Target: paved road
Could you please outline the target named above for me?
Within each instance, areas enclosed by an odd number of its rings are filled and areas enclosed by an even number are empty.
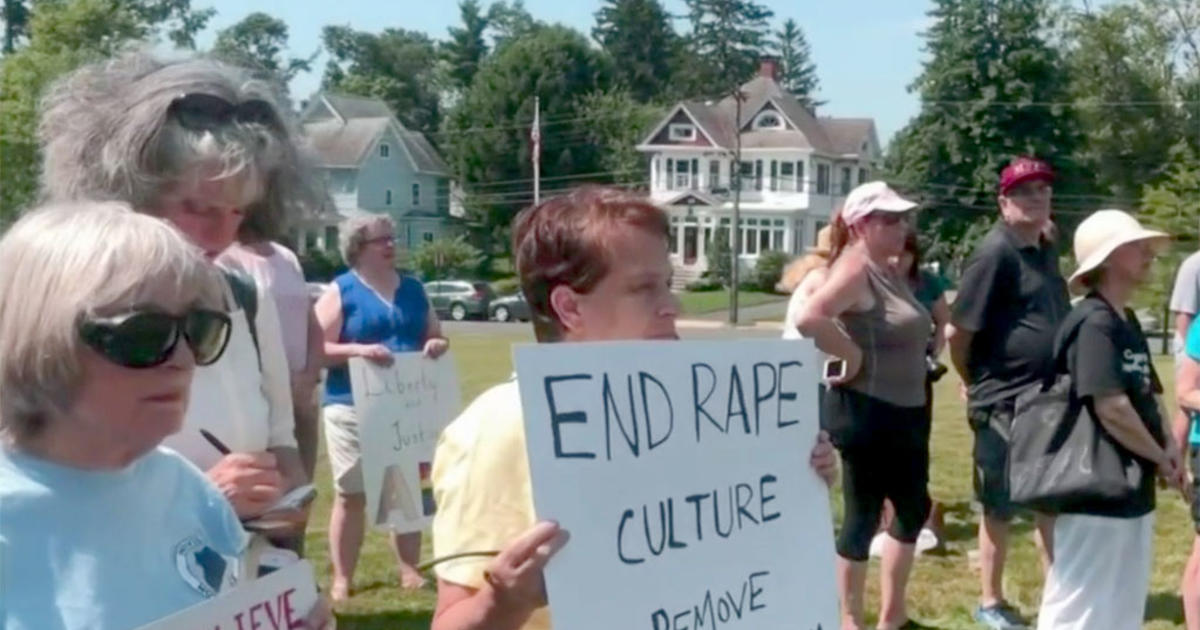
[[[532,341],[533,336],[530,323],[504,323],[471,321],[467,322],[453,322],[447,321],[442,323],[446,334],[496,335],[510,337],[524,337]],[[778,337],[780,333],[777,329],[767,328],[743,327],[735,329],[725,327],[711,328],[692,328],[685,323],[679,327],[680,336],[686,339],[725,339],[748,338],[765,338]]]

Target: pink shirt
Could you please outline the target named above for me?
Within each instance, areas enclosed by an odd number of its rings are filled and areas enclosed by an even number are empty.
[[[273,253],[264,257],[250,248],[236,243],[221,255],[220,261],[232,261],[244,269],[271,294],[277,305],[284,348],[290,370],[294,372],[305,369],[307,359],[309,311],[313,308],[308,290],[298,259],[292,251],[276,243],[268,243]]]

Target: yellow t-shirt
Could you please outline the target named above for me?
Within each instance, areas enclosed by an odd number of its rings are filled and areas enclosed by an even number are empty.
[[[432,480],[437,510],[433,523],[433,552],[435,558],[465,552],[499,550],[536,523],[525,443],[523,414],[517,383],[514,379],[490,389],[475,399],[465,411],[445,428],[440,436],[433,463]],[[448,561],[437,566],[436,573],[441,580],[476,589],[484,585],[482,574],[490,559],[485,557]],[[551,628],[547,608],[540,608],[520,630],[547,630]]]

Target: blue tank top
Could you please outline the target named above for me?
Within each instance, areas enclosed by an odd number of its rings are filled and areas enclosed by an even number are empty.
[[[339,343],[383,344],[395,352],[420,351],[428,322],[429,304],[421,283],[413,277],[401,275],[401,281],[390,304],[386,303],[377,292],[367,285],[352,271],[336,277],[335,282],[340,294],[342,307],[342,322]],[[329,368],[327,376],[324,400],[325,404],[354,405],[348,369],[346,364]]]

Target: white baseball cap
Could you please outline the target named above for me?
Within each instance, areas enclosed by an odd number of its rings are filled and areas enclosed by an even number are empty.
[[[1132,216],[1121,210],[1108,209],[1095,212],[1080,223],[1074,234],[1073,243],[1075,256],[1078,262],[1078,267],[1070,277],[1069,282],[1072,291],[1079,292],[1084,288],[1081,281],[1086,274],[1100,267],[1117,248],[1124,244],[1145,240],[1170,239],[1169,235],[1164,232],[1146,229]]]
[[[858,186],[849,193],[842,207],[842,220],[848,225],[852,225],[860,221],[873,212],[881,211],[886,212],[905,212],[916,208],[918,204],[903,198],[884,181],[872,181]]]

